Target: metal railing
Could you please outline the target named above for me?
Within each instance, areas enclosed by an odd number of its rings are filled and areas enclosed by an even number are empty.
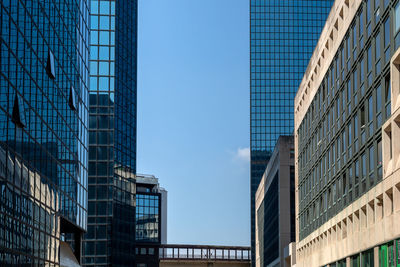
[[[161,245],[159,253],[160,260],[186,260],[227,261],[251,261],[251,256],[250,247],[219,246],[187,245]]]

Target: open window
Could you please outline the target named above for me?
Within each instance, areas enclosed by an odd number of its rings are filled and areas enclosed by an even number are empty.
[[[53,54],[49,49],[48,54],[46,66],[46,72],[51,79],[54,79],[55,77],[55,67],[54,56]]]
[[[77,110],[77,104],[76,93],[74,87],[70,87],[69,98],[69,105],[72,110]]]
[[[20,97],[16,91],[15,95],[13,107],[12,112],[12,121],[16,126],[20,128],[24,128],[26,125],[25,114],[22,99],[21,101]]]

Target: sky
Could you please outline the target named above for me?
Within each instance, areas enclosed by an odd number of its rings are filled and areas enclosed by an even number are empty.
[[[228,245],[235,246],[248,246],[250,241],[249,133],[249,7],[248,0],[139,0],[138,70],[137,173],[152,174],[159,178],[160,185],[168,191],[168,244]]]

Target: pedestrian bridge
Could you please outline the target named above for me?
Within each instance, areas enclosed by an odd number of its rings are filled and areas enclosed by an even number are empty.
[[[177,267],[181,266],[202,267],[249,267],[251,258],[250,247],[217,246],[187,245],[161,245],[159,253],[160,261],[160,267]]]

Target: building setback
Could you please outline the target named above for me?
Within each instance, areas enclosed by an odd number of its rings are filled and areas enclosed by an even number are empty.
[[[250,6],[250,128],[251,166],[250,182],[251,214],[251,241],[253,266],[254,266],[255,226],[255,194],[279,135],[293,135],[294,112],[293,101],[307,65],[334,0],[249,0]]]
[[[108,0],[106,1],[91,1],[90,58],[90,88],[89,149],[89,179],[88,230],[85,236],[85,246],[83,262],[83,266],[131,266],[135,264],[135,184],[136,162],[136,145],[137,55],[137,1],[119,1]]]
[[[285,264],[284,255],[284,250],[290,243],[295,241],[295,190],[294,182],[295,178],[294,171],[294,140],[293,136],[280,136],[278,140],[256,193],[256,267],[271,266],[291,266]]]
[[[158,179],[151,175],[136,175],[136,187],[137,191],[136,196],[136,247],[135,251],[136,255],[136,263],[138,267],[159,267],[159,254],[160,244],[165,244],[167,239],[166,225],[167,219],[166,200],[167,202],[167,191],[159,186]]]
[[[297,266],[398,266],[400,262],[400,183],[399,161],[400,143],[395,141],[400,139],[399,79],[400,46],[400,2],[396,0],[336,0],[298,91],[295,101],[296,207],[296,254]]]
[[[5,266],[61,266],[68,260],[71,266],[79,266],[81,251],[81,235],[86,230],[87,212],[87,166],[88,144],[87,132],[88,120],[89,48],[89,9],[87,1],[27,1],[13,0],[0,2],[1,37],[0,42],[0,195],[0,262]]]

